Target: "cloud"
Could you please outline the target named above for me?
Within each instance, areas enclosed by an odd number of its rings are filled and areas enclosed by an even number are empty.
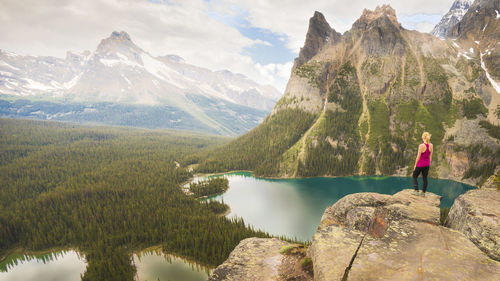
[[[337,31],[342,33],[350,29],[352,24],[362,13],[365,8],[373,10],[377,5],[390,4],[396,11],[398,17],[405,17],[419,14],[442,15],[448,11],[454,0],[439,1],[431,0],[387,0],[383,2],[379,2],[370,0],[346,0],[312,1],[294,0],[272,1],[246,0],[220,0],[227,6],[237,6],[244,10],[248,11],[248,20],[253,26],[269,30],[278,34],[285,34],[288,38],[288,46],[293,52],[297,53],[305,40],[305,35],[307,31],[309,18],[317,11],[323,13],[330,26]],[[404,20],[402,24],[406,27]]]
[[[0,48],[22,54],[45,55],[64,57],[67,50],[77,51],[94,50],[101,39],[105,38],[114,30],[128,32],[136,44],[154,55],[176,54],[183,57],[189,63],[214,70],[225,69],[241,73],[260,83],[270,83],[283,91],[293,62],[292,56],[296,55],[304,42],[309,20],[315,10],[322,12],[331,26],[341,32],[348,30],[352,24],[361,14],[364,8],[374,9],[378,3],[366,0],[346,0],[314,1],[292,0],[277,1],[251,0],[217,0],[213,1],[197,0],[55,0],[1,0],[0,5]],[[401,19],[419,14],[442,15],[449,9],[453,0],[440,1],[430,0],[393,0],[386,2],[395,8]],[[420,30],[428,30],[433,21],[427,21],[413,25]],[[266,52],[267,56],[259,62],[259,52]],[[287,53],[285,57],[279,53]]]

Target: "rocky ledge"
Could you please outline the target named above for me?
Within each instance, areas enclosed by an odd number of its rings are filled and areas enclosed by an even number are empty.
[[[373,193],[359,193],[346,196],[325,211],[308,253],[313,259],[315,280],[493,280],[500,275],[500,263],[492,260],[482,252],[461,233],[439,225],[440,215],[440,197],[429,192],[425,197],[413,195],[411,190],[404,190],[392,196]]]
[[[491,258],[500,262],[500,190],[487,188],[471,190],[460,196],[456,199],[449,213],[446,224],[450,228],[455,229],[461,232]]]
[[[327,209],[307,251],[307,255],[313,262],[314,280],[330,281],[335,280],[499,280],[500,272],[500,263],[490,258],[484,253],[462,233],[456,230],[440,226],[440,196],[430,193],[424,197],[413,195],[411,190],[404,190],[392,196],[375,193],[359,193],[346,196]],[[227,260],[215,270],[209,280],[309,280],[299,278],[291,279],[279,274],[283,267],[284,255],[279,251],[289,243],[274,239],[263,239],[251,238],[242,241],[235,249]]]
[[[295,245],[275,238],[270,239],[260,238],[249,238],[241,241],[237,247],[232,252],[227,260],[222,264],[217,267],[207,281],[224,280],[230,280],[239,281],[250,280],[254,281],[261,280],[286,280],[307,281],[312,280],[312,276],[308,272],[304,271],[300,265],[300,261],[303,256],[299,253],[293,254],[287,254],[286,248],[294,248]]]

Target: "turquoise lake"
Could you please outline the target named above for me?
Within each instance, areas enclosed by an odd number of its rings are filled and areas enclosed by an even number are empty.
[[[245,223],[274,235],[283,235],[291,238],[295,237],[303,241],[311,239],[316,230],[325,209],[346,195],[361,192],[374,192],[391,195],[407,188],[413,188],[412,178],[402,177],[359,177],[325,178],[321,177],[296,179],[272,179],[256,178],[245,172],[238,172],[221,175],[229,179],[229,190],[223,194],[212,197],[229,205],[231,210],[227,217],[240,217],[244,219]],[[429,178],[428,191],[443,196],[440,207],[451,207],[456,197],[475,187],[454,181]],[[419,178],[420,189],[423,179]]]

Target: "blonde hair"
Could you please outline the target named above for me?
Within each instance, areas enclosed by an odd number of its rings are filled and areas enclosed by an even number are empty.
[[[424,142],[428,143],[430,142],[431,134],[429,132],[425,132],[422,134],[422,138],[426,141]]]

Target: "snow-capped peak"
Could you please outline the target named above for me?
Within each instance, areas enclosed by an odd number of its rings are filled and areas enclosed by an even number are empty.
[[[445,38],[448,30],[452,28],[461,20],[468,10],[474,1],[475,0],[456,0],[452,5],[448,13],[446,13],[438,24],[434,28],[430,33],[440,38]]]
[[[122,32],[113,31],[109,37],[102,40],[98,46],[95,52],[96,54],[105,55],[120,53],[125,55],[131,59],[135,56],[136,57],[140,56],[144,51],[136,45],[133,42],[127,32],[121,31]]]

